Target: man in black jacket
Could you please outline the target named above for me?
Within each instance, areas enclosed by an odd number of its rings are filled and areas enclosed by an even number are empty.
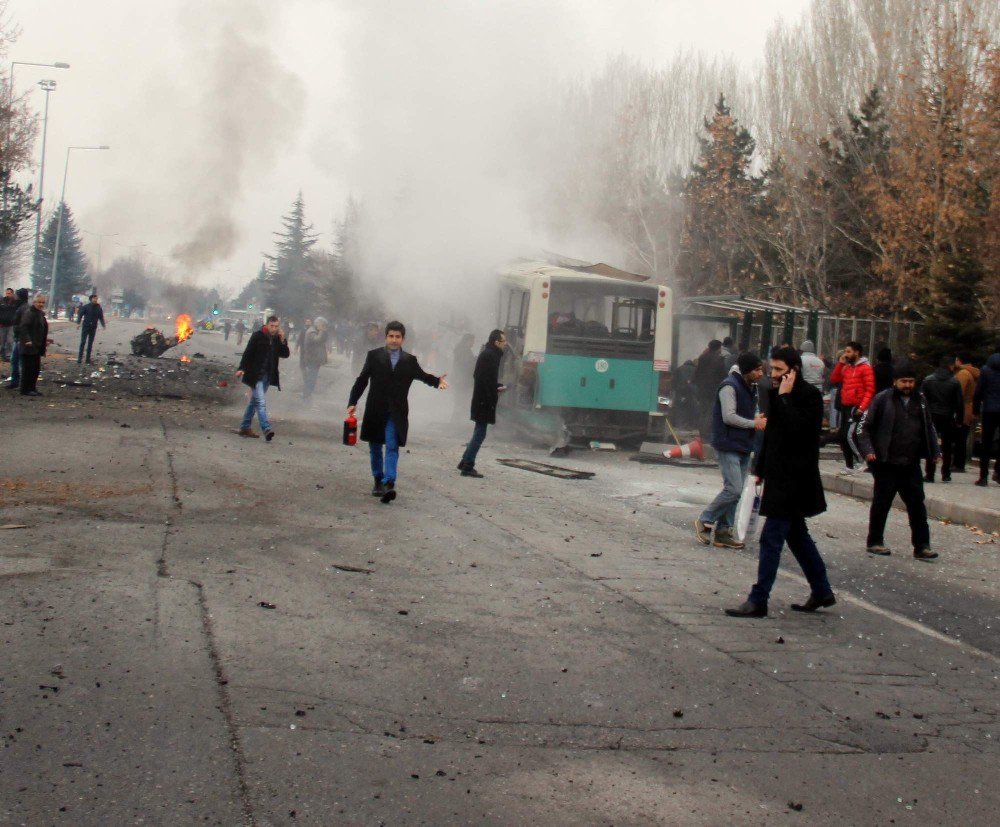
[[[28,305],[29,292],[27,288],[18,288],[15,293],[16,298],[13,316],[12,335],[14,340],[11,355],[11,372],[8,383],[4,386],[9,390],[15,390],[19,388],[20,384],[21,371],[20,344],[18,340],[17,328],[20,323],[21,317]]]
[[[20,393],[25,396],[37,397],[41,395],[37,390],[37,381],[39,376],[42,358],[46,353],[46,349],[48,342],[48,323],[45,315],[46,297],[42,294],[37,294],[34,298],[32,304],[24,309],[19,315],[19,323],[17,327],[17,339],[19,344],[21,364]]]
[[[12,345],[14,340],[14,325],[17,306],[17,301],[13,288],[6,288],[5,295],[0,301],[0,359],[9,359]]]
[[[462,476],[479,478],[484,476],[475,469],[476,456],[485,439],[488,425],[495,424],[499,394],[503,387],[499,382],[500,366],[507,340],[502,330],[494,329],[489,336],[488,341],[477,358],[473,374],[474,387],[472,397],[470,418],[475,424],[472,436],[457,467]]]
[[[371,471],[374,479],[373,496],[380,496],[383,503],[391,503],[396,497],[396,484],[399,448],[405,446],[408,433],[408,393],[413,380],[419,380],[430,386],[443,390],[448,388],[445,376],[437,377],[427,373],[421,368],[415,356],[402,350],[406,329],[400,321],[391,321],[385,327],[385,346],[368,351],[362,369],[351,390],[347,412],[349,416],[355,413],[357,404],[370,382],[370,390],[366,404],[360,435],[362,440],[369,443]]]
[[[952,452],[959,424],[964,414],[964,404],[962,386],[952,373],[953,357],[945,357],[934,372],[923,379],[920,390],[927,402],[933,425],[939,437],[942,457],[941,481],[951,482],[951,472]],[[934,483],[935,471],[935,464],[932,457],[926,457],[924,482]]]
[[[91,294],[87,305],[81,307],[78,316],[77,323],[81,330],[81,334],[78,358],[78,364],[83,362],[85,348],[87,364],[92,364],[91,356],[98,323],[106,330],[106,325],[102,307],[99,302],[97,294]]]
[[[268,420],[265,398],[268,387],[272,385],[280,390],[279,358],[288,358],[290,354],[286,337],[280,326],[279,318],[273,315],[268,317],[266,325],[251,335],[235,376],[251,388],[251,396],[238,432],[241,436],[255,438],[260,436],[250,428],[255,411],[259,423],[267,441],[271,441],[275,434]]]
[[[763,488],[760,514],[766,517],[760,539],[758,577],[746,602],[725,612],[732,617],[761,618],[767,615],[769,596],[778,572],[782,547],[787,543],[809,582],[811,594],[804,604],[792,604],[792,610],[808,612],[835,605],[836,601],[827,577],[825,564],[807,528],[806,519],[827,510],[819,469],[819,446],[823,415],[823,395],[801,377],[801,358],[791,347],[780,347],[772,352],[770,360],[772,387],[770,391],[769,412],[761,451],[754,471]]]
[[[874,487],[869,519],[867,552],[885,556],[892,552],[884,543],[884,529],[894,498],[898,493],[906,506],[910,525],[914,558],[921,560],[935,559],[938,555],[930,550],[930,537],[920,465],[921,458],[937,462],[940,457],[937,437],[926,400],[916,388],[915,371],[911,362],[904,361],[896,366],[893,387],[877,394],[862,418],[858,431],[858,443],[867,461],[871,464]]]

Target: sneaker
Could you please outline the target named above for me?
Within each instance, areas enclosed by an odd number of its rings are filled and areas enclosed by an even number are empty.
[[[699,542],[705,545],[711,544],[712,538],[712,527],[698,519],[695,519],[694,525],[696,536]]]
[[[883,544],[875,544],[873,545],[869,545],[866,549],[868,553],[875,555],[886,556],[891,555],[891,549]]]
[[[372,496],[381,497],[385,492],[385,488],[382,482],[378,480],[375,480],[373,488],[371,492]]]
[[[265,436],[266,441],[271,442],[275,435],[274,429],[270,429],[266,431]]]
[[[951,481],[951,476],[949,475],[942,475],[941,480],[942,483],[950,483]]]
[[[458,471],[465,471],[467,467],[466,463],[464,461],[460,461],[456,467]]]
[[[251,428],[240,428],[237,432],[240,436],[250,438],[259,438],[260,435],[252,430]]]
[[[932,551],[928,548],[923,548],[919,549],[915,549],[913,554],[916,559],[921,560],[930,560],[939,557],[938,553]]]
[[[924,475],[923,480],[926,483],[934,483],[935,479],[936,478],[932,475]]]
[[[737,549],[741,549],[745,547],[745,543],[737,539],[730,529],[717,529],[715,533],[715,538],[713,543],[714,547],[720,548]]]
[[[461,476],[465,477],[482,478],[484,475],[479,472],[473,467],[466,466],[461,472]]]
[[[980,487],[988,487],[988,482],[987,478],[983,477],[976,480],[974,485]]]
[[[389,504],[396,498],[397,494],[394,482],[385,482],[384,491],[381,497],[381,502],[384,504]]]
[[[855,467],[849,466],[845,466],[839,473],[842,475],[854,475],[859,470]]]

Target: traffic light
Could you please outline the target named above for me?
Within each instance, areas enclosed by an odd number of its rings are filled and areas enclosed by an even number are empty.
[[[247,308],[250,312],[251,311],[254,309],[254,305],[251,303],[250,302],[247,306]]]
[[[212,315],[219,315],[220,312],[218,308],[218,304],[216,302],[214,305],[213,303],[213,308]]]

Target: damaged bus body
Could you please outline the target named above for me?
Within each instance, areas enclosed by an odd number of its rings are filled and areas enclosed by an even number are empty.
[[[510,347],[502,367],[501,381],[510,388],[500,402],[517,421],[528,420],[555,438],[555,448],[566,446],[571,441],[603,440],[637,442],[648,437],[662,439],[667,417],[658,410],[661,379],[670,370],[672,333],[672,291],[665,286],[650,283],[646,277],[621,271],[602,264],[559,264],[521,260],[510,265],[499,273],[498,327],[504,330]]]

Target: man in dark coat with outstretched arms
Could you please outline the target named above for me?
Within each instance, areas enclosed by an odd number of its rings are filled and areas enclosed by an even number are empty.
[[[822,558],[808,531],[806,519],[827,510],[819,469],[819,446],[823,414],[823,401],[821,393],[801,377],[801,358],[791,347],[781,347],[772,352],[770,362],[771,381],[769,414],[762,447],[755,471],[757,478],[764,484],[760,512],[766,518],[760,539],[758,578],[746,602],[737,608],[725,610],[727,615],[735,617],[766,617],[770,592],[778,572],[782,547],[787,543],[810,584],[811,594],[804,604],[791,604],[793,610],[811,612],[818,608],[833,606],[836,602]]]
[[[499,381],[499,373],[503,354],[507,341],[502,329],[494,329],[490,334],[486,344],[477,358],[473,374],[474,385],[471,404],[470,418],[475,423],[473,434],[457,467],[462,476],[480,478],[484,476],[474,468],[478,452],[486,436],[488,425],[495,424],[499,394],[503,387]]]
[[[360,374],[353,385],[349,398],[348,415],[354,415],[358,401],[371,383],[361,428],[361,439],[369,443],[372,474],[374,478],[373,496],[380,496],[383,503],[391,503],[395,498],[399,448],[406,445],[408,433],[408,393],[413,380],[419,380],[430,386],[443,390],[449,387],[444,376],[438,377],[427,373],[421,368],[415,356],[402,350],[406,330],[400,321],[391,321],[385,327],[385,346],[373,349],[368,352]]]

